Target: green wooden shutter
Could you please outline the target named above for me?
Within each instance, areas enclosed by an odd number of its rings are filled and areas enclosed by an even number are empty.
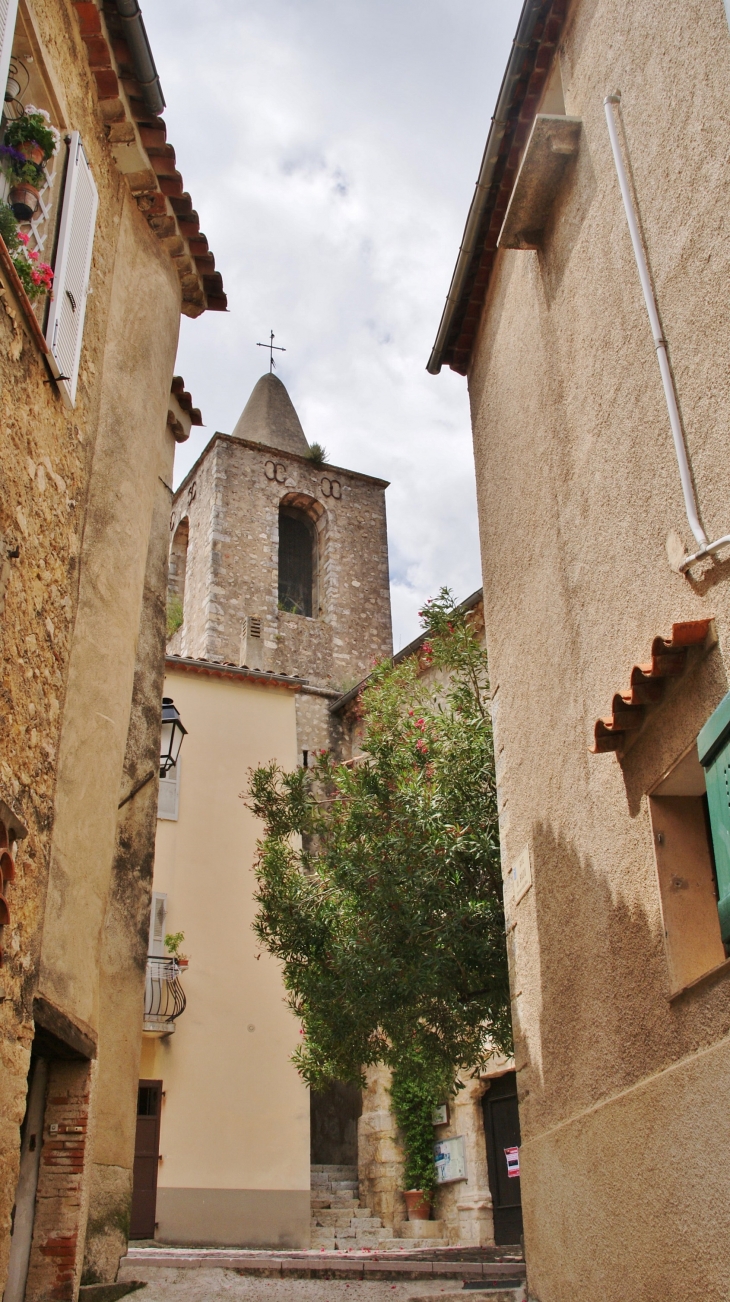
[[[730,693],[727,694],[698,735],[698,756],[705,770],[706,785],[719,892],[718,910],[723,941],[730,941]]]

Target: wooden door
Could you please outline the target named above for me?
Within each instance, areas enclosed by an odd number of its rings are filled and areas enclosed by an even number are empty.
[[[155,1232],[156,1203],[162,1087],[162,1080],[139,1080],[138,1095],[130,1239],[153,1239]]]
[[[507,1150],[520,1149],[520,1132],[515,1071],[493,1079],[482,1100],[487,1151],[489,1181],[493,1202],[495,1240],[496,1244],[519,1244],[523,1230],[519,1175],[509,1174]]]

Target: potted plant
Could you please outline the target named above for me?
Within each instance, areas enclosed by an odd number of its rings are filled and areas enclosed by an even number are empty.
[[[22,116],[10,123],[6,131],[4,144],[0,148],[0,165],[11,183],[8,202],[16,218],[20,221],[30,221],[37,210],[39,202],[39,188],[43,182],[45,163],[57,152],[61,134],[51,125],[48,113],[31,105],[27,105]]]
[[[183,932],[166,934],[164,944],[169,956],[175,959],[180,967],[187,967],[189,960],[188,956],[180,953],[180,946],[183,942],[185,937]]]
[[[53,274],[52,268],[41,260],[37,252],[28,247],[29,237],[18,229],[18,222],[11,208],[5,203],[0,203],[0,236],[5,245],[28,298],[32,301],[49,292],[52,286]]]
[[[404,1193],[409,1221],[429,1220],[437,1182],[434,1155],[433,1110],[438,1100],[453,1090],[453,1074],[445,1067],[427,1062],[426,1057],[415,1049],[402,1055],[394,1065],[390,1091],[394,1115],[401,1133],[405,1158],[404,1181]]]

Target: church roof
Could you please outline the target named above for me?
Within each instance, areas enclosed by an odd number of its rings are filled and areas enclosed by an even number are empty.
[[[285,386],[272,372],[262,376],[255,386],[233,432],[233,436],[260,443],[281,450],[305,456],[309,453],[309,446],[297,414]]]

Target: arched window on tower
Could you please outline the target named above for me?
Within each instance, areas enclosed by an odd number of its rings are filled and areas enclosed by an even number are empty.
[[[168,578],[167,607],[168,639],[183,624],[187,559],[189,535],[189,522],[187,517],[180,521],[173,538],[170,552]]]
[[[280,505],[279,513],[278,609],[312,618],[315,599],[317,544],[317,531],[315,523],[304,511],[290,505]]]

